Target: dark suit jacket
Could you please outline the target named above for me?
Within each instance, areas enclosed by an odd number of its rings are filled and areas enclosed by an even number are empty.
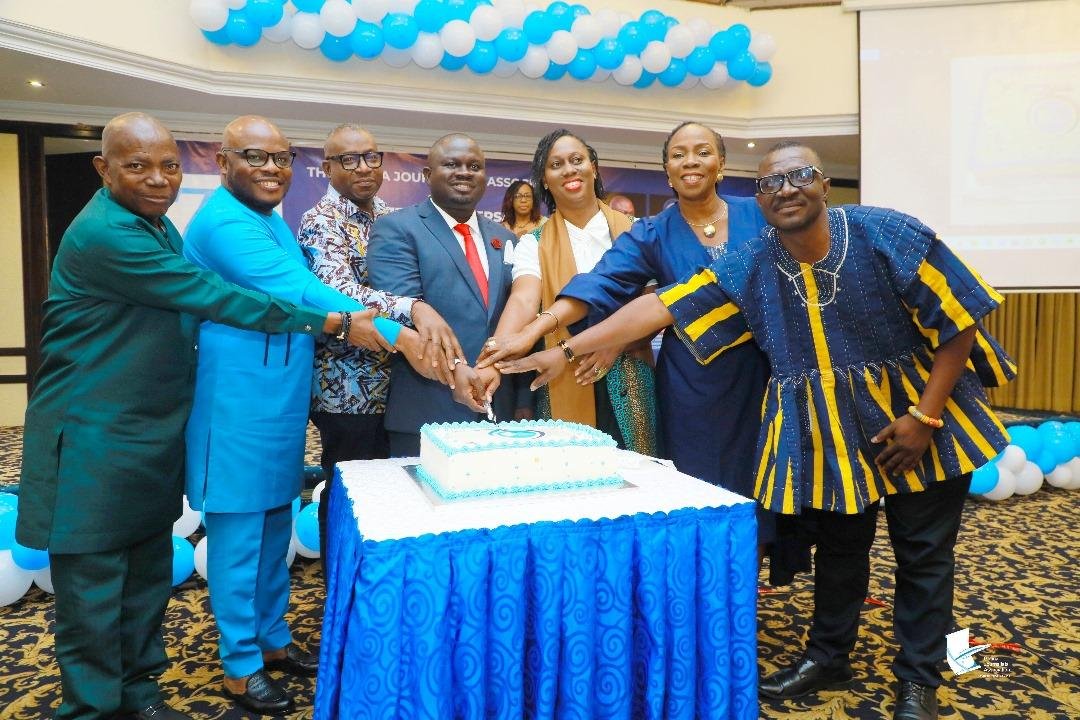
[[[482,216],[478,218],[489,268],[489,305],[485,308],[479,289],[455,234],[430,200],[381,217],[375,224],[368,246],[368,266],[371,285],[377,289],[400,295],[420,298],[431,305],[453,329],[466,355],[465,361],[474,364],[486,339],[493,334],[510,291],[512,266],[505,262],[505,249],[517,239],[508,230]],[[386,430],[394,432],[417,433],[423,423],[473,421],[482,418],[454,400],[448,388],[418,375],[402,357],[394,356],[385,421]],[[493,409],[500,420],[513,418],[514,401],[512,384],[505,381],[495,395]]]

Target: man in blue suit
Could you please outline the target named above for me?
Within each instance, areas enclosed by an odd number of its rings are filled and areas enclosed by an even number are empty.
[[[459,132],[441,138],[431,147],[423,173],[430,188],[430,199],[381,218],[375,224],[368,248],[369,276],[373,287],[393,294],[424,299],[448,322],[466,355],[456,369],[457,401],[441,384],[426,379],[397,357],[393,362],[385,421],[392,456],[415,456],[419,454],[419,429],[425,422],[472,421],[484,417],[475,411],[476,403],[458,404],[470,387],[476,387],[475,371],[468,366],[475,362],[486,339],[492,335],[509,294],[512,268],[507,251],[516,239],[506,228],[475,213],[486,186],[485,158],[476,141]],[[511,419],[515,405],[511,387],[496,390],[490,404],[497,418]],[[492,378],[480,377],[486,388]]]

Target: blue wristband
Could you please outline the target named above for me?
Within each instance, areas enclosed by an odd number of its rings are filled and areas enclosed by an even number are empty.
[[[376,316],[372,321],[376,329],[390,345],[395,345],[402,328],[401,324],[380,316]]]

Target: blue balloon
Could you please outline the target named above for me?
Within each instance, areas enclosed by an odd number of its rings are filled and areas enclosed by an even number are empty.
[[[49,556],[47,551],[34,549],[26,547],[15,541],[11,547],[12,560],[15,564],[22,569],[28,571],[35,571],[43,569],[49,565]]]
[[[445,52],[439,65],[444,69],[450,71],[457,71],[462,69],[466,64],[466,57],[457,57]]]
[[[173,535],[172,542],[173,555],[172,574],[172,584],[174,587],[182,583],[189,578],[194,570],[194,547],[185,539]]]
[[[570,6],[570,14],[574,20],[582,16],[591,14],[589,9],[585,6],[580,4],[575,4]]]
[[[726,31],[722,30],[714,34],[709,43],[709,47],[716,61],[726,61],[736,56],[739,52],[733,37]]]
[[[415,43],[420,29],[416,21],[412,16],[402,13],[390,13],[383,19],[382,26],[384,40],[386,44],[398,49],[405,49],[410,47]]]
[[[228,31],[228,25],[226,22],[226,25],[215,31],[209,31],[203,30],[201,31],[205,38],[211,42],[218,45],[226,45],[231,42]]]
[[[701,46],[694,49],[687,57],[685,61],[688,73],[700,77],[708,74],[714,67],[716,60],[710,48],[706,46]]]
[[[666,22],[667,16],[661,11],[654,9],[643,12],[640,18],[640,23],[643,31],[648,41],[656,41],[663,40],[666,35],[668,27]]]
[[[675,26],[680,24],[677,18],[668,15],[665,19],[666,28],[669,30]]]
[[[17,510],[18,506],[18,496],[12,493],[0,492],[0,514],[6,509]]]
[[[727,69],[730,77],[736,80],[748,80],[757,68],[757,62],[749,52],[743,52],[738,55],[727,62]]]
[[[509,62],[516,62],[522,59],[526,54],[528,47],[528,41],[523,31],[516,28],[506,28],[499,33],[494,42],[496,51],[499,57]]]
[[[533,44],[542,44],[547,42],[556,29],[548,15],[542,11],[534,11],[524,18],[523,29],[528,41]]]
[[[1075,446],[1073,440],[1063,428],[1055,429],[1050,432],[1039,434],[1043,435],[1044,444],[1043,453],[1051,453],[1056,461],[1055,465],[1065,463],[1072,459],[1075,456],[1074,451]]]
[[[550,62],[547,71],[541,76],[545,79],[554,81],[562,78],[567,73],[568,65]]]
[[[0,551],[9,549],[15,544],[15,533],[17,512],[9,510],[0,514]]]
[[[627,54],[639,54],[645,47],[649,40],[641,24],[636,21],[630,21],[623,25],[618,34],[618,39]]]
[[[294,520],[299,513],[301,508],[301,499],[299,495],[291,502],[291,516]]]
[[[1044,475],[1047,475],[1055,469],[1059,463],[1053,449],[1045,448],[1032,460],[1037,464]]]
[[[310,503],[302,509],[295,521],[295,528],[297,539],[304,547],[314,551],[320,551],[320,544],[318,520],[319,503]]]
[[[574,19],[569,4],[560,0],[555,1],[548,6],[546,13],[553,27],[553,30],[570,30]]]
[[[444,5],[436,0],[420,0],[413,10],[413,16],[417,23],[420,30],[426,32],[438,32],[446,23],[450,19],[447,15]]]
[[[749,29],[746,25],[740,23],[734,24],[728,28],[727,32],[734,44],[736,54],[744,52],[748,49],[751,38],[751,33]]]
[[[768,62],[758,62],[752,74],[747,80],[748,84],[755,87],[759,87],[764,85],[771,79],[772,73],[772,65]]]
[[[339,37],[326,33],[323,40],[320,45],[320,50],[324,56],[333,61],[340,62],[344,61],[350,58],[353,53],[351,36]]]
[[[474,72],[478,74],[485,74],[491,71],[498,62],[499,56],[496,50],[494,42],[477,40],[472,51],[466,57],[466,61],[469,68]]]
[[[1036,457],[1042,452],[1043,446],[1043,438],[1035,428],[1025,425],[1018,425],[1007,428],[1011,444],[1015,444],[1023,450],[1028,459],[1034,462]]]
[[[359,57],[369,59],[376,57],[383,51],[385,44],[382,28],[377,25],[360,20],[349,37],[352,50]]]
[[[1080,438],[1080,422],[1076,421],[1071,421],[1064,424],[1064,429],[1071,435],[1077,438]]]
[[[468,0],[444,0],[447,21],[457,19],[468,21],[471,14],[475,7],[475,3]]]
[[[284,12],[284,5],[283,0],[248,0],[245,10],[252,21],[263,27],[270,27],[275,25],[282,20]]]
[[[613,70],[621,64],[625,58],[626,52],[621,43],[617,38],[609,37],[604,37],[593,50],[593,55],[597,65],[602,68],[609,70]]]
[[[981,495],[991,491],[996,487],[999,477],[998,469],[995,463],[990,462],[985,465],[977,469],[973,472],[970,486],[969,493]]]
[[[305,12],[318,13],[321,9],[325,1],[326,0],[294,0],[293,4],[297,9],[298,11]]]
[[[657,76],[656,74],[643,70],[640,78],[632,86],[636,88],[644,88],[648,87],[656,80]]]
[[[588,50],[580,50],[569,64],[568,73],[574,78],[580,80],[587,80],[595,73],[597,66],[596,60],[592,51]]]
[[[1061,430],[1064,430],[1064,424],[1058,421],[1051,420],[1042,422],[1037,428],[1039,433],[1047,436]]]
[[[230,10],[225,27],[231,42],[243,47],[248,47],[257,43],[261,37],[262,29],[260,25],[251,20],[244,10]]]
[[[673,58],[668,67],[660,73],[658,77],[661,84],[670,87],[678,86],[687,77],[687,68],[684,60],[677,58]]]

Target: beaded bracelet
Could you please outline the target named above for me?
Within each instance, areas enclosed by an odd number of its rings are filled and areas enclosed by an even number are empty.
[[[562,339],[557,344],[562,350],[569,364],[573,364],[576,360],[576,356],[573,351],[568,345],[566,339]]]
[[[351,326],[351,312],[346,311],[346,312],[341,313],[341,327],[339,332],[336,336],[338,340],[347,340]]]
[[[555,322],[555,327],[546,334],[552,333],[558,330],[560,326],[560,322],[558,317],[554,313],[549,310],[543,310],[538,313],[536,317],[539,318],[544,315],[547,315],[553,318]]]
[[[914,405],[908,406],[908,413],[920,422],[928,426],[938,429],[944,426],[943,420],[931,417],[925,414]]]

